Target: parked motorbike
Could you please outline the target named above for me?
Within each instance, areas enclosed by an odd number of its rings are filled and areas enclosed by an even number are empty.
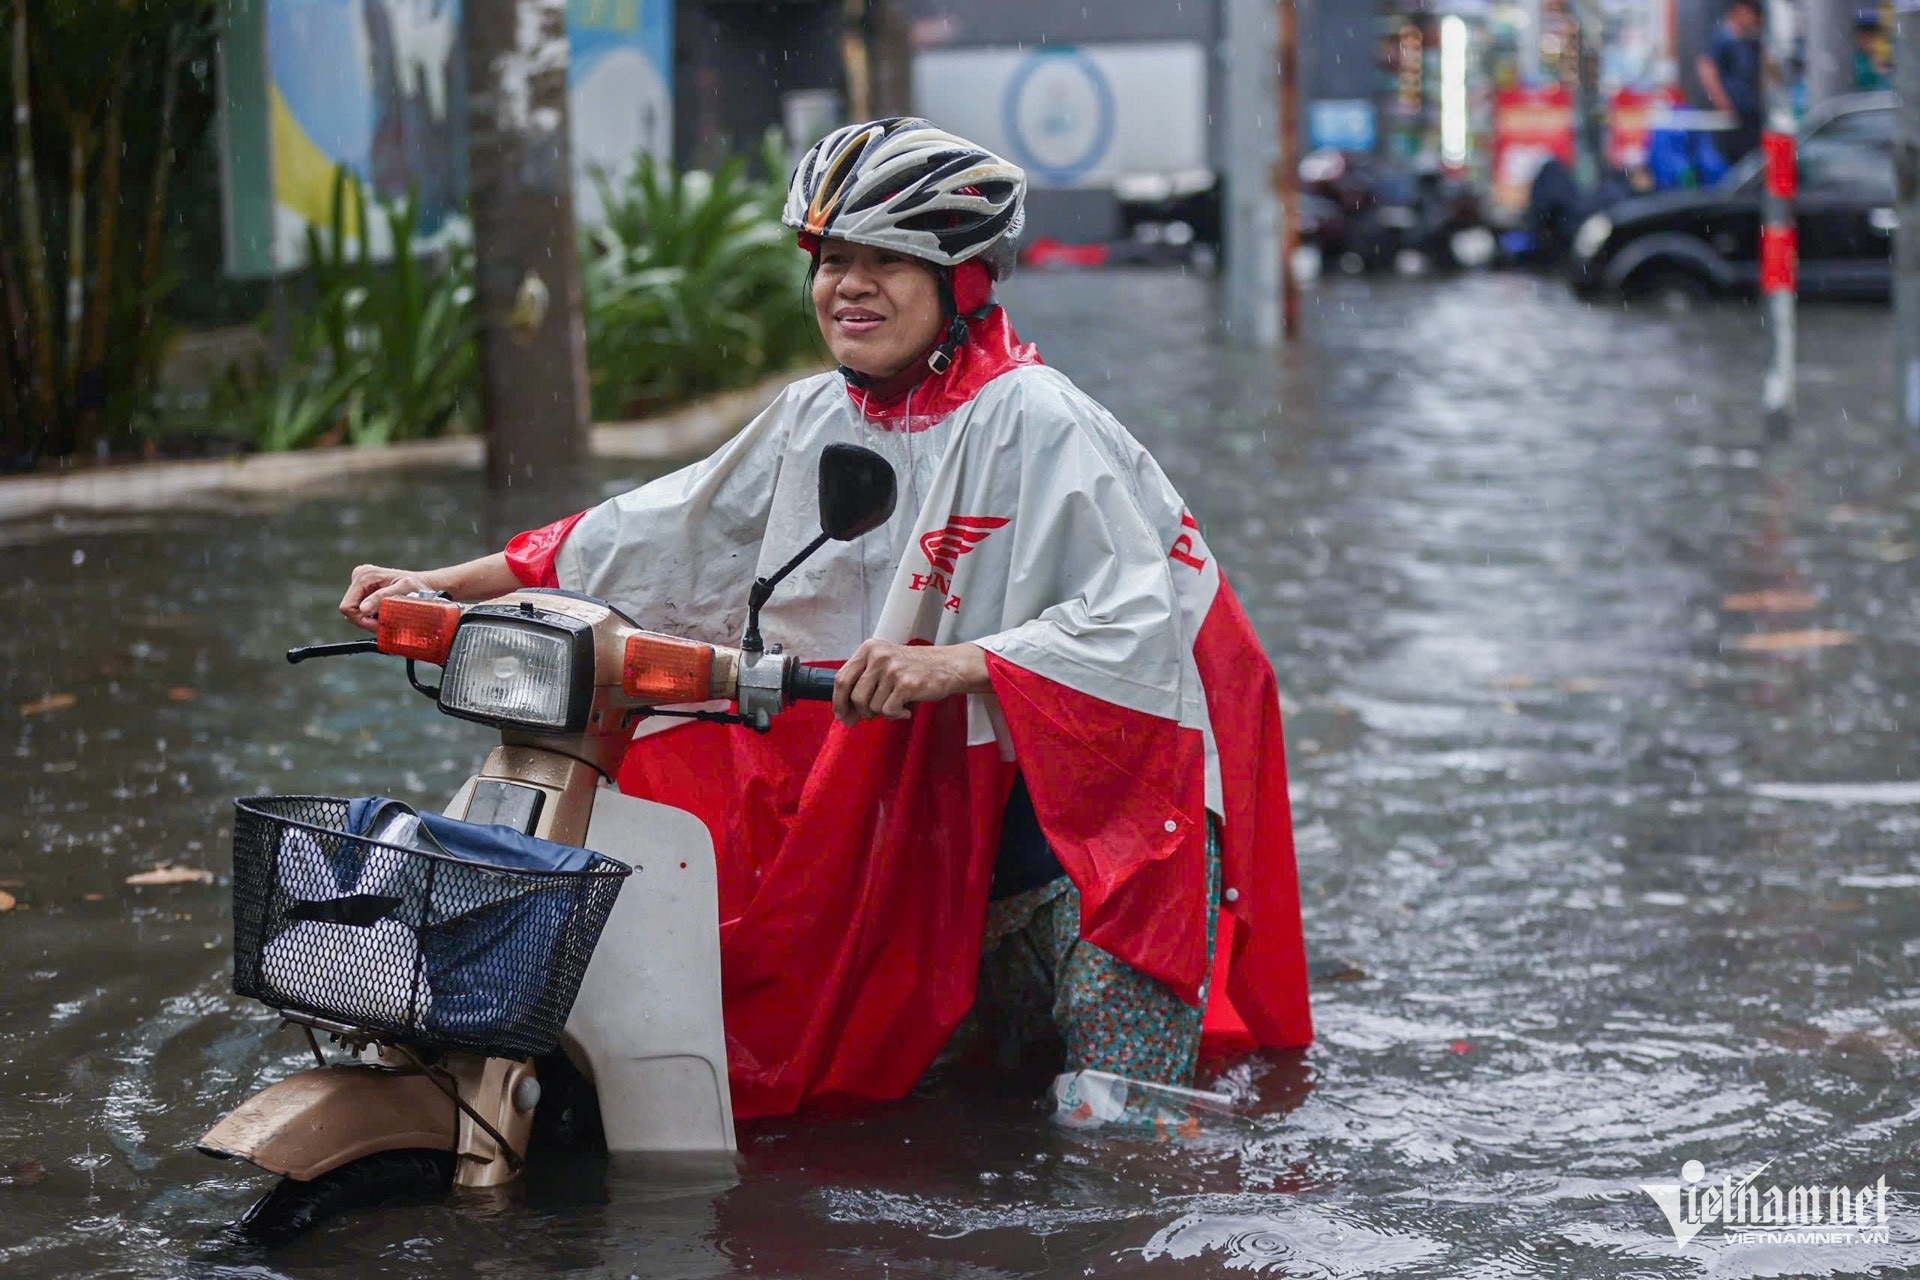
[[[830,539],[848,541],[884,524],[895,507],[895,473],[881,456],[859,446],[829,445],[819,464],[821,535],[779,570],[753,584],[747,628],[738,648],[717,647],[648,631],[611,604],[565,591],[527,588],[479,605],[418,596],[383,601],[376,639],[292,649],[288,661],[377,652],[406,659],[409,682],[446,714],[499,728],[501,740],[438,816],[395,803],[287,795],[236,800],[234,884],[234,990],[264,1003],[304,1036],[318,1064],[261,1090],[214,1125],[196,1145],[214,1158],[243,1160],[282,1179],[240,1221],[242,1234],[268,1244],[288,1239],[335,1212],[399,1196],[506,1184],[520,1175],[540,1108],[595,1112],[609,1152],[733,1153],[734,1139],[721,1008],[717,882],[712,841],[699,819],[673,807],[620,794],[610,785],[639,717],[678,716],[764,730],[798,700],[831,700],[834,675],[763,644],[758,617],[779,582]],[[419,679],[420,663],[441,668],[437,685]],[[542,1100],[551,1085],[566,1085],[569,1098]]]
[[[1322,149],[1304,157],[1300,166],[1303,244],[1316,248],[1325,268],[1353,274],[1418,265],[1447,270],[1484,265],[1496,249],[1478,195],[1470,184],[1433,167],[1407,169],[1353,153]]]

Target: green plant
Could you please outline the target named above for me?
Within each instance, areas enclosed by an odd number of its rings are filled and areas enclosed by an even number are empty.
[[[250,416],[254,442],[262,451],[277,452],[311,445],[343,422],[353,398],[360,392],[362,380],[354,370],[342,375],[314,366],[290,367],[254,394]]]
[[[801,304],[807,260],[795,250],[791,233],[780,225],[772,182],[752,179],[743,160],[731,160],[714,172],[673,173],[643,155],[630,176],[618,186],[596,174],[606,221],[586,234],[582,257],[588,358],[596,415],[623,416],[745,382],[794,363],[810,346],[813,324]]]
[[[378,221],[370,220],[364,192],[345,169],[336,171],[327,228],[308,227],[308,280],[314,300],[300,318],[288,362],[276,375],[256,383],[230,376],[216,397],[213,417],[220,426],[270,451],[304,447],[331,436],[355,444],[379,444],[443,433],[476,394],[471,254],[463,245],[451,245],[436,266],[411,252],[418,223],[416,201],[377,203]],[[387,261],[375,255],[375,239],[395,250]],[[368,229],[356,242],[345,233],[349,225]]]
[[[476,376],[471,253],[464,245],[451,244],[436,270],[412,252],[418,225],[417,198],[377,203],[384,242],[393,248],[390,260],[377,261],[363,188],[342,168],[336,171],[328,229],[308,228],[308,254],[317,300],[309,320],[308,350],[324,356],[336,379],[353,383],[346,414],[347,437],[355,444],[379,443],[440,434],[474,394]],[[345,233],[349,224],[370,229],[353,245]]]

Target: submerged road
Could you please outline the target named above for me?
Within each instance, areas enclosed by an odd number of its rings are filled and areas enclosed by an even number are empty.
[[[749,1126],[737,1181],[585,1160],[540,1170],[513,1194],[393,1209],[340,1222],[271,1257],[237,1252],[217,1235],[264,1184],[190,1150],[212,1118],[306,1060],[304,1044],[229,991],[227,884],[126,885],[159,861],[226,874],[227,798],[260,791],[383,792],[434,804],[473,768],[489,734],[433,713],[378,659],[286,668],[280,650],[344,631],[331,612],[351,564],[462,559],[636,478],[612,467],[573,492],[487,497],[466,473],[388,476],[348,494],[0,528],[0,888],[19,905],[0,914],[0,1270],[10,1277],[280,1275],[898,1275],[1674,1276],[1891,1275],[1920,1271],[1920,843],[1920,470],[1893,424],[1886,310],[1809,310],[1803,317],[1802,429],[1787,445],[1763,444],[1757,408],[1766,341],[1752,310],[1623,315],[1523,278],[1324,286],[1308,311],[1309,340],[1275,359],[1219,346],[1213,284],[1162,272],[1027,277],[1008,290],[1015,323],[1153,449],[1189,500],[1269,647],[1284,689],[1319,1043],[1306,1055],[1236,1064],[1221,1081],[1247,1111],[1179,1142],[1052,1131],[1029,1096],[945,1087],[868,1117]],[[1644,1184],[1676,1185],[1693,1159],[1713,1186],[1771,1160],[1756,1186],[1891,1186],[1886,1238],[1841,1244],[1734,1240],[1714,1225],[1682,1247]]]

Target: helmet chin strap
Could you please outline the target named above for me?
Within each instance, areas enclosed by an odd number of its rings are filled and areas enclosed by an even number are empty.
[[[934,375],[942,374],[952,365],[954,357],[967,338],[967,329],[964,321],[960,316],[953,282],[954,274],[952,267],[938,269],[935,274],[943,312],[949,319],[944,339],[926,356],[926,364]]]
[[[926,363],[930,371],[936,375],[942,374],[952,365],[955,354],[968,338],[967,318],[954,314],[947,329],[945,339],[928,354]],[[980,318],[984,311],[971,318]]]

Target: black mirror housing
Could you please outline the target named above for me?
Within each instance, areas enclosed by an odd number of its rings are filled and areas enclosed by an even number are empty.
[[[776,572],[756,580],[750,594],[748,622],[741,646],[748,655],[764,652],[759,626],[760,611],[770,598],[774,588],[805,560],[820,549],[827,540],[850,541],[884,524],[894,512],[897,494],[896,477],[891,465],[877,452],[858,445],[835,443],[823,448],[817,477],[822,533]]]
[[[869,448],[843,443],[827,444],[820,457],[818,480],[820,518],[823,534],[836,541],[850,541],[884,524],[894,512],[897,494],[896,475],[887,460]]]

